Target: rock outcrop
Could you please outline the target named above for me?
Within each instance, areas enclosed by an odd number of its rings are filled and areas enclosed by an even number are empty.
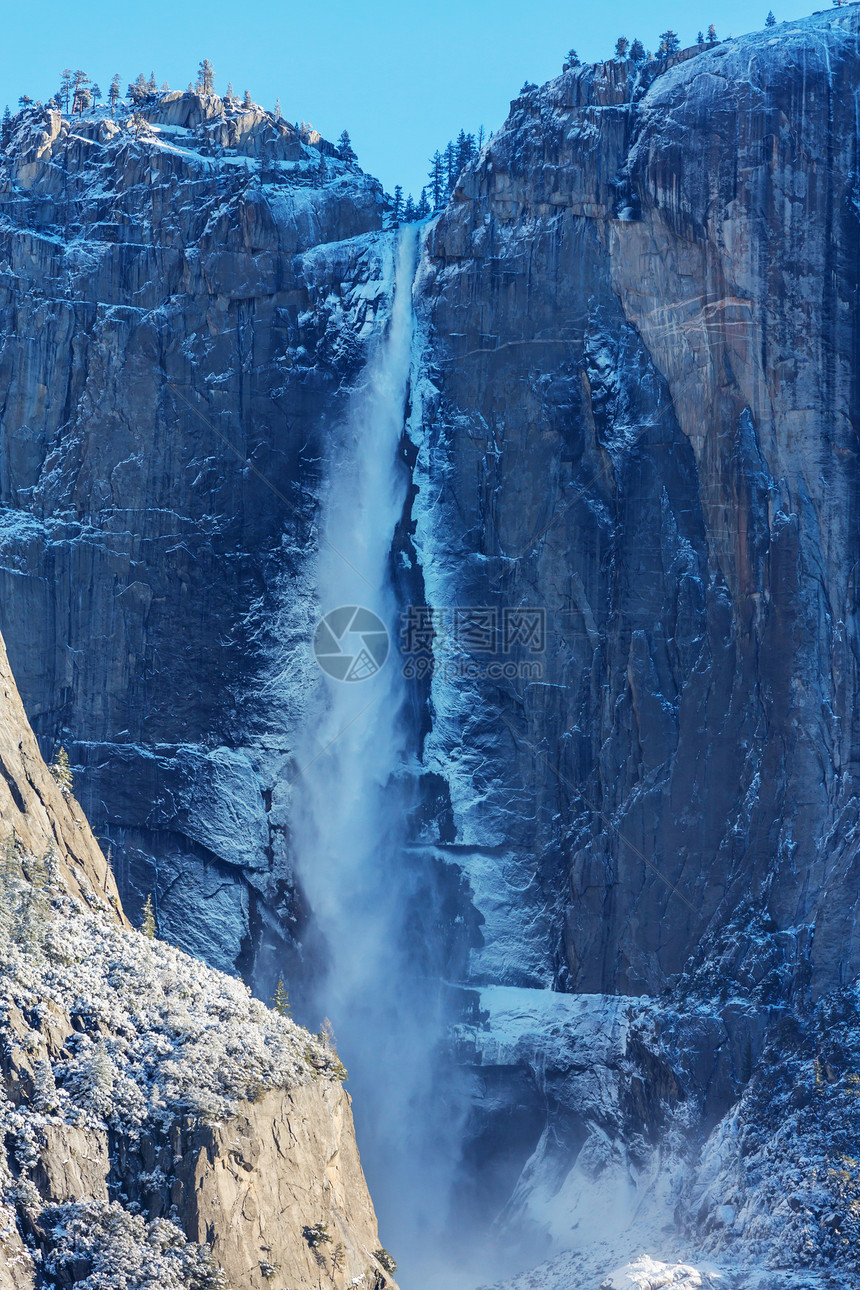
[[[54,854],[65,887],[80,899],[103,907],[110,906],[119,920],[125,922],[119,901],[113,874],[68,784],[63,787],[45,764],[26,716],[9,664],[4,642],[0,639],[0,820],[7,849],[17,841],[22,849],[34,855]]]
[[[124,1282],[157,1290],[264,1290],[276,1275],[295,1287],[394,1287],[358,1155],[344,1070],[330,1044],[252,998],[246,986],[127,926],[108,865],[73,798],[59,786],[40,757],[0,642],[0,824],[6,832],[0,878],[0,1117],[4,1146],[0,1162],[0,1286],[21,1290],[44,1284],[69,1286],[84,1280],[94,1290]]]
[[[487,920],[482,977],[587,990],[655,991],[685,966],[705,931],[748,900],[774,921],[789,977],[808,969],[822,989],[857,974],[852,906],[832,893],[854,889],[856,646],[851,629],[856,430],[857,241],[856,164],[857,10],[849,10],[719,45],[659,74],[620,62],[573,71],[515,101],[509,120],[461,180],[452,205],[429,237],[422,286],[434,393],[428,393],[421,483],[436,513],[420,515],[435,604],[539,605],[547,613],[548,641],[539,683],[474,682],[433,693],[440,720],[431,763],[450,780],[456,844],[474,848],[475,897]],[[493,866],[476,860],[501,845],[509,859]],[[522,896],[533,935],[522,937]]]

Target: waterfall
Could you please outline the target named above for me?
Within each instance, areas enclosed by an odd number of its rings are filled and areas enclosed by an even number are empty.
[[[410,803],[410,733],[405,714],[406,687],[398,653],[398,608],[390,577],[392,541],[406,501],[408,477],[399,455],[412,357],[412,286],[417,255],[417,230],[406,226],[392,242],[393,305],[390,320],[351,399],[342,433],[333,437],[317,569],[321,619],[314,645],[321,668],[321,685],[310,706],[295,785],[292,824],[297,873],[324,945],[325,968],[312,993],[314,1010],[331,1018],[340,1056],[349,1071],[363,1161],[380,1220],[381,1236],[400,1263],[399,1280],[408,1286],[410,1259],[416,1276],[423,1246],[443,1222],[452,1151],[431,1110],[438,1102],[433,1082],[442,1023],[439,990],[417,968],[404,920],[414,889],[414,870],[405,848],[406,818]]]

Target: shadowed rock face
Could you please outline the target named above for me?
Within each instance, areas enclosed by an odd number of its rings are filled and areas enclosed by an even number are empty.
[[[427,369],[416,385],[416,529],[429,601],[437,605],[537,606],[547,611],[548,645],[540,680],[435,682],[426,761],[440,813],[424,839],[466,872],[484,931],[470,979],[591,990],[653,991],[683,968],[704,933],[749,900],[776,925],[786,975],[811,972],[824,984],[854,971],[849,904],[820,894],[852,879],[854,788],[853,488],[856,325],[855,25],[853,10],[717,46],[666,70],[615,63],[575,70],[520,99],[429,235],[418,283]],[[260,932],[289,936],[304,920],[287,853],[289,770],[313,610],[311,525],[326,433],[388,307],[380,260],[381,190],[316,137],[210,96],[168,95],[150,112],[148,130],[34,114],[9,147],[2,203],[3,428],[0,587],[9,651],[38,734],[71,745],[83,802],[111,850],[129,908],[154,889],[164,933],[216,964],[251,966]]]
[[[582,68],[514,101],[508,122],[469,171],[427,243],[420,291],[427,331],[425,404],[413,430],[419,445],[418,529],[431,602],[547,608],[548,643],[541,682],[434,684],[435,724],[427,764],[448,779],[455,834],[484,924],[485,945],[474,961],[476,979],[589,991],[653,992],[692,962],[703,936],[748,905],[767,919],[774,998],[811,974],[817,989],[837,985],[857,972],[857,635],[855,623],[858,365],[857,13],[851,10],[720,45],[643,82],[631,63]],[[734,972],[755,954],[742,939],[726,952]]]
[[[314,134],[217,98],[172,94],[134,128],[107,120],[63,122],[58,112],[30,112],[17,131],[0,170],[0,372],[3,437],[0,478],[0,597],[2,625],[30,716],[49,756],[61,740],[69,749],[84,804],[98,833],[110,844],[123,895],[135,919],[146,891],[155,892],[163,933],[222,968],[253,959],[252,927],[293,925],[300,913],[285,853],[282,792],[313,618],[313,588],[306,576],[324,431],[338,412],[338,391],[359,369],[384,295],[375,232],[382,224],[381,187]]]

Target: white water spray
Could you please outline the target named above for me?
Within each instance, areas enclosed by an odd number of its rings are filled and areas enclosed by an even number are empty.
[[[397,606],[390,578],[391,543],[406,500],[408,479],[398,456],[412,359],[412,291],[417,245],[416,229],[406,227],[392,246],[394,298],[389,326],[352,397],[343,435],[333,443],[318,562],[319,607],[324,615],[342,606],[363,606],[381,619],[390,633],[391,651],[380,671],[360,682],[321,679],[298,760],[303,770],[297,782],[293,826],[297,871],[325,946],[325,974],[315,990],[314,1006],[332,1019],[341,1058],[349,1069],[363,1160],[380,1219],[382,1238],[399,1260],[401,1285],[417,1284],[426,1250],[443,1226],[454,1149],[452,1134],[440,1129],[434,1077],[437,1047],[443,1026],[437,992],[416,970],[403,920],[416,882],[404,848],[406,817],[410,799],[410,738],[404,712],[406,692],[398,650]],[[344,637],[341,646],[360,652],[361,639]]]

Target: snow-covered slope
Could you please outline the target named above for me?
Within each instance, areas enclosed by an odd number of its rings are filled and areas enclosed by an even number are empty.
[[[108,866],[73,799],[61,790],[40,758],[0,645],[0,766],[9,801],[0,798],[0,1137],[0,1287],[84,1284],[91,1290],[113,1290],[120,1286],[166,1290],[262,1290],[278,1274],[294,1286],[360,1286],[372,1290],[395,1285],[381,1263],[375,1216],[360,1165],[342,1066],[327,1036],[316,1037],[252,997],[247,986],[126,925]]]

